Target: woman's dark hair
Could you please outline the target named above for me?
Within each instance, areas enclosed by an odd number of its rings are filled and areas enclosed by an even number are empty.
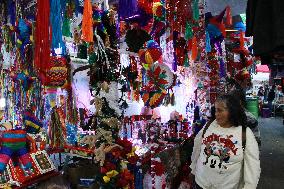
[[[247,119],[244,108],[241,106],[240,101],[237,97],[231,94],[224,94],[226,95],[219,96],[216,101],[223,102],[225,103],[228,109],[229,115],[229,120],[232,125],[237,127],[238,126],[242,125],[240,126],[246,127],[247,123]]]
[[[235,97],[235,98],[239,99],[239,101],[243,104],[241,105],[246,106],[246,96],[245,91],[241,90],[234,90],[229,93]]]

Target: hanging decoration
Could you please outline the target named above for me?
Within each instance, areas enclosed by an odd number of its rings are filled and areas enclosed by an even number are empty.
[[[151,40],[146,43],[146,49],[144,50],[140,50],[139,52],[140,60],[143,65],[143,66],[145,69],[149,69],[153,63],[159,60],[162,54],[162,51],[160,47],[157,42],[153,41],[155,40]]]
[[[162,102],[167,93],[166,89],[168,89],[172,86],[173,82],[173,74],[167,66],[163,64],[159,64],[155,63],[151,67],[147,72],[147,78],[148,82],[144,85],[141,91],[141,95],[144,102],[145,106],[149,106],[152,108],[158,107]]]
[[[86,42],[93,42],[93,30],[92,11],[92,7],[91,0],[85,0],[84,3],[84,8],[82,24],[82,40],[84,40]]]
[[[143,47],[144,43],[150,40],[151,38],[150,36],[145,30],[137,28],[133,28],[133,29],[127,31],[125,38],[125,42],[126,42],[129,48],[129,51],[132,52],[138,53],[139,50]]]
[[[50,2],[48,1],[38,1],[37,6],[36,28],[35,35],[35,59],[34,61],[36,69],[38,72],[41,79],[42,80],[44,80],[44,77],[45,71],[49,69],[50,49],[50,37],[49,30],[50,6]],[[46,11],[41,11],[44,10]]]
[[[50,17],[52,36],[52,49],[55,49],[60,47],[63,48],[62,33],[62,10],[60,0],[51,0],[50,3]]]
[[[45,85],[50,86],[57,87],[62,86],[66,83],[67,79],[68,70],[67,69],[67,63],[65,58],[63,57],[50,57],[50,68],[46,73],[46,80]]]

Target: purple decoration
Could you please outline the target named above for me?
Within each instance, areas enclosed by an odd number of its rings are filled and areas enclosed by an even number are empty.
[[[172,68],[175,73],[177,70],[177,57],[175,51],[174,54],[174,60],[172,64]]]
[[[138,11],[136,11],[136,14],[134,14],[128,17],[122,18],[122,20],[124,20],[129,23],[140,23],[138,24],[142,27],[147,26],[150,21],[153,17],[152,15],[148,14],[143,10],[139,8],[138,7]]]
[[[119,17],[123,19],[126,18],[130,17],[136,14],[137,12],[137,0],[119,0]]]
[[[216,41],[215,45],[214,43],[216,50],[217,48],[218,53],[220,54],[218,55],[222,55],[222,48],[221,43],[223,42],[219,41]]]
[[[173,56],[174,54],[174,60],[172,64],[172,68],[174,72],[177,71],[177,62],[176,47],[176,42],[178,38],[178,33],[179,32],[175,31],[173,33],[173,43],[174,51]]]
[[[10,22],[14,27],[16,20],[16,6],[15,2],[10,0],[9,2],[8,0],[8,13],[10,17]]]
[[[220,75],[219,73],[220,78],[225,78],[226,76],[226,72],[224,60],[221,58],[220,61]]]

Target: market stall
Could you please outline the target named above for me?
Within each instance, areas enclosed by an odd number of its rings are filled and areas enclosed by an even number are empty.
[[[244,80],[249,79],[254,67],[254,60],[248,49],[249,38],[244,38],[243,33],[238,31],[231,33],[227,30],[232,28],[230,7],[225,7],[217,14],[206,13],[205,1],[201,0],[184,1],[164,0],[93,1],[89,0],[14,0],[0,3],[2,8],[0,19],[1,26],[0,35],[1,54],[0,67],[0,95],[1,127],[3,124],[0,164],[0,184],[6,187],[21,188],[38,184],[49,178],[63,174],[73,188],[103,188],[158,189],[172,188],[181,184],[188,185],[186,178],[190,171],[188,167],[194,136],[211,116],[211,109],[218,95],[229,90],[226,84],[228,79],[236,80],[241,85]],[[180,175],[181,170],[185,175]]]

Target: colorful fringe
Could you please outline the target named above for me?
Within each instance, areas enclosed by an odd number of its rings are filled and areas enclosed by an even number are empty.
[[[42,124],[35,116],[28,112],[26,112],[23,119],[24,119],[24,125],[25,123],[27,133],[31,133],[34,134],[38,133],[40,129],[41,129],[43,125]]]
[[[25,168],[29,169],[32,165],[29,159],[29,155],[25,145],[27,145],[26,132],[22,130],[9,130],[11,131],[6,131],[3,133],[2,140],[2,145],[0,153],[0,172],[4,171],[8,163],[12,156],[16,156],[19,157],[20,161],[21,161]]]

